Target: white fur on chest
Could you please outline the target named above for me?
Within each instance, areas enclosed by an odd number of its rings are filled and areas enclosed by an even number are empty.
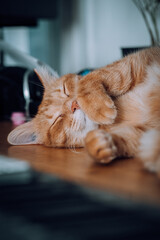
[[[160,91],[160,66],[157,64],[152,64],[154,65],[148,67],[147,69],[147,73],[146,78],[142,83],[136,86],[135,88],[124,95],[120,97],[119,96],[118,103],[119,112],[120,119],[129,123],[136,124],[145,124],[148,120],[150,116],[150,108],[149,110],[150,105],[150,101],[152,101],[151,97],[150,99],[150,94],[153,90],[154,89],[159,89]]]

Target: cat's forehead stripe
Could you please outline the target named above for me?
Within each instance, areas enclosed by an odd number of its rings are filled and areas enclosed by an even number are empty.
[[[62,90],[58,89],[54,89],[53,92],[60,92]]]
[[[53,117],[53,115],[44,114],[47,119],[52,119]]]
[[[61,113],[62,115],[62,109],[63,108],[59,107],[58,108],[54,106],[50,106],[47,108],[46,109],[43,113],[44,117],[50,122],[48,123],[52,123]]]

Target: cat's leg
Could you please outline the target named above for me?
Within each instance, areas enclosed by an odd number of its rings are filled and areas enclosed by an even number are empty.
[[[114,104],[114,98],[115,98],[125,93],[134,87],[139,83],[144,80],[145,76],[145,69],[142,65],[137,63],[139,60],[134,57],[132,62],[130,58],[123,59],[110,65],[90,73],[84,77],[78,82],[77,93],[77,101],[83,111],[87,114],[90,119],[100,124],[112,124],[116,118],[117,114],[116,108]]]
[[[80,106],[82,109],[91,120],[97,123],[102,124],[110,124],[114,123],[115,119],[117,115],[117,111],[114,103],[110,96],[108,95],[107,94],[104,88],[101,84],[97,84],[99,85],[95,88],[91,86],[89,88],[85,85],[84,84],[84,88],[80,90],[81,92],[82,93],[78,95],[77,101]]]
[[[116,125],[109,129],[109,131],[108,131],[101,129],[94,130],[88,133],[85,139],[85,146],[89,154],[98,162],[103,163],[107,163],[113,160],[114,158],[123,156],[128,157],[132,157],[136,155],[138,148],[139,140],[144,130],[140,127],[136,127],[120,125]]]

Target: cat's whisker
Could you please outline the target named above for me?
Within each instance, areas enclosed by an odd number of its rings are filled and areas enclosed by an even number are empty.
[[[66,135],[68,135],[68,133],[70,130],[71,129],[67,128],[65,129],[64,130]]]
[[[80,123],[77,119],[75,126],[75,130],[79,130]]]
[[[72,123],[71,128],[72,129],[75,131],[79,130],[78,129],[79,120],[77,119],[73,119]]]
[[[41,87],[44,91],[44,86],[42,84],[34,82],[35,81],[29,80],[29,83],[31,83],[39,87]]]
[[[71,126],[71,129],[74,131],[79,131],[80,127],[81,124],[79,119],[73,119]]]
[[[75,121],[73,120],[71,125],[71,129],[74,129]]]

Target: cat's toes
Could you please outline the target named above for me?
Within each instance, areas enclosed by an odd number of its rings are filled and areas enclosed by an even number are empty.
[[[114,143],[111,135],[105,131],[104,130],[96,129],[98,130],[94,130],[88,133],[85,139],[85,145],[88,152],[91,156],[93,158],[98,162],[104,164],[111,162],[115,157],[116,159],[117,152],[117,148]]]
[[[106,105],[98,109],[97,113],[96,114],[96,118],[95,118],[98,123],[101,124],[110,124],[114,123],[117,116],[117,111],[115,106],[113,105],[112,107],[108,107],[107,104],[103,103]]]
[[[112,99],[107,93],[104,87],[101,82],[97,82],[98,80],[95,82],[90,81],[90,79],[84,78],[78,82],[77,91],[77,101],[80,107],[91,120],[99,124],[110,124],[114,123],[117,113],[116,107],[113,100]]]
[[[82,97],[81,96],[77,98],[78,103],[82,109],[91,120],[99,124],[110,124],[114,123],[115,119],[117,115],[117,111],[115,106],[114,103],[110,97],[105,94],[104,96],[100,95],[96,96],[91,96],[90,94],[86,95]]]

